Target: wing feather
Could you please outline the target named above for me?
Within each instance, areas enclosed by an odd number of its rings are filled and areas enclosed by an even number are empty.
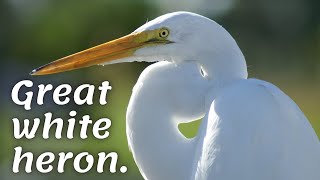
[[[195,165],[196,172],[194,172],[195,179],[232,180],[236,179],[257,180],[284,180],[288,179],[293,180],[320,180],[320,145],[319,140],[312,126],[299,108],[291,99],[275,86],[266,82],[254,79],[240,81],[229,87],[222,90],[218,93],[211,106],[206,119],[206,126],[201,134],[204,138],[200,145],[197,159]]]

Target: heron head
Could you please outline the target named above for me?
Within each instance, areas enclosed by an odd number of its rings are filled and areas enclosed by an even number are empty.
[[[175,12],[166,14],[146,23],[130,34],[120,38],[71,55],[57,60],[32,71],[31,75],[40,75],[57,73],[81,68],[99,64],[109,64],[125,62],[142,61],[148,62],[161,61],[171,61],[175,62],[188,61],[199,61],[200,58],[206,57],[219,56],[220,53],[226,52],[225,48],[229,48],[239,49],[236,43],[227,31],[215,22],[203,16],[188,12]]]

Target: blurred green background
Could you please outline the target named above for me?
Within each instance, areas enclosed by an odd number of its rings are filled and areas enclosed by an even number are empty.
[[[144,63],[129,63],[106,66],[98,66],[50,76],[32,77],[28,74],[32,69],[56,59],[127,34],[131,32],[147,21],[168,12],[183,10],[195,12],[210,17],[226,28],[235,38],[246,57],[250,76],[272,82],[283,90],[296,102],[306,115],[320,137],[320,0],[282,0],[276,1],[254,0],[189,0],[183,1],[161,0],[148,1],[144,0],[93,0],[89,1],[77,0],[56,1],[52,0],[0,0],[0,34],[1,86],[0,165],[0,180],[45,179],[142,179],[128,148],[125,133],[125,112],[133,86],[142,70],[150,64]],[[87,151],[94,155],[102,151],[108,152],[115,151],[120,155],[118,165],[128,165],[128,172],[124,174],[119,173],[109,174],[107,167],[105,173],[99,175],[94,168],[90,173],[80,175],[73,170],[72,161],[66,164],[68,170],[63,174],[59,174],[55,171],[48,174],[40,174],[33,168],[34,173],[28,174],[11,174],[14,147],[22,146],[24,151],[32,151],[36,156],[45,151],[59,152],[64,151],[71,151],[75,153]],[[14,140],[13,135],[13,127],[11,119],[15,117],[22,119],[39,117],[43,120],[43,113],[52,112],[54,117],[69,118],[68,114],[71,110],[75,110],[79,113],[76,117],[79,121],[84,114],[89,114],[94,121],[104,117],[112,119],[111,136],[105,140],[98,140],[90,136],[85,141],[77,138],[71,141],[64,138],[60,140],[53,139],[42,140],[40,128],[36,138],[31,140]],[[36,97],[37,85],[41,83],[51,83],[55,86],[64,83],[68,83],[75,87],[84,83],[88,83],[98,85],[105,80],[109,80],[113,88],[108,95],[108,104],[104,106],[99,105],[97,94],[95,104],[90,106],[78,106],[71,103],[65,106],[54,105],[51,93],[46,97],[45,104],[41,106],[34,103],[31,111],[26,111],[21,107],[14,104],[11,99],[11,88],[22,79],[29,79],[34,82],[33,91]],[[199,122],[191,124],[185,125],[180,129],[188,136],[195,135]],[[75,137],[80,130],[77,126]],[[56,168],[56,160],[54,166]]]

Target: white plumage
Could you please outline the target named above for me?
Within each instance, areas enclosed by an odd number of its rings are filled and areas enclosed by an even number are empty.
[[[254,79],[247,79],[248,73],[245,59],[238,45],[229,33],[222,27],[210,19],[193,13],[183,12],[176,12],[161,16],[145,24],[132,33],[126,36],[60,59],[34,70],[32,75],[40,75],[56,73],[99,64],[107,64],[124,62],[143,61],[150,62],[161,61],[150,66],[143,72],[134,88],[127,112],[127,133],[128,141],[136,163],[145,179],[154,180],[300,180],[320,180],[320,144],[317,136],[307,119],[295,103],[279,89],[273,85],[266,82]],[[193,121],[203,117],[197,136],[191,140],[186,138],[179,132],[178,123]]]
[[[205,132],[203,136],[204,140],[200,148],[199,159],[197,161],[196,179],[258,179],[262,180],[275,179],[287,179],[294,180],[305,179],[314,180],[319,179],[320,175],[318,168],[320,167],[320,148],[318,139],[310,124],[301,111],[292,100],[272,84],[262,81],[254,79],[249,79],[236,82],[229,86],[222,89],[216,96],[209,110]]]
[[[138,32],[161,27],[167,27],[170,31],[169,39],[176,42],[162,47],[154,46],[140,49],[136,54],[139,60],[151,61],[150,57],[157,58],[152,60],[166,60],[172,63],[157,63],[150,66],[143,72],[134,88],[127,114],[127,132],[128,140],[136,162],[145,179],[156,180],[170,179],[175,180],[195,179],[200,180],[212,179],[225,180],[243,179],[248,180],[302,180],[320,180],[320,143],[309,122],[295,103],[279,89],[272,84],[259,80],[247,78],[246,64],[241,52],[234,40],[223,28],[207,18],[190,13],[179,12],[165,15],[146,24],[137,30]],[[178,124],[182,122],[189,122],[205,116],[196,137],[190,140],[182,136],[178,129]],[[206,75],[201,76],[200,67]]]

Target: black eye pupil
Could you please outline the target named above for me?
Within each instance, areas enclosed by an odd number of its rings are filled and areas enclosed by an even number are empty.
[[[160,37],[162,37],[164,38],[168,36],[168,31],[164,30],[163,30],[159,33]]]

